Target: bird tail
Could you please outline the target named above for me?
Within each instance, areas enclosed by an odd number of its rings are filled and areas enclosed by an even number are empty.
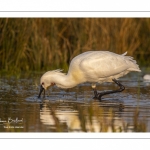
[[[122,54],[124,56],[128,53],[126,52]]]
[[[130,71],[134,71],[141,72],[141,71],[138,64],[137,64],[136,60],[132,59],[134,58],[130,56],[125,56],[125,57],[127,60],[127,62],[130,67],[128,70]]]
[[[130,71],[134,71],[141,72],[141,71],[138,64],[137,63],[135,59],[134,61],[134,58],[130,56],[126,56],[125,55],[127,54],[127,52],[123,53],[122,55],[125,56],[126,61],[127,63],[130,67],[128,70]]]

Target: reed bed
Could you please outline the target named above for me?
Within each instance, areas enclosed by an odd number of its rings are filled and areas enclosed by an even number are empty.
[[[15,72],[26,71],[32,71],[47,70],[57,68],[62,68],[66,71],[71,60],[75,56],[85,51],[92,50],[107,50],[121,54],[127,51],[129,55],[133,56],[142,64],[147,65],[150,54],[150,19],[148,18],[0,18],[0,71],[11,71]]]

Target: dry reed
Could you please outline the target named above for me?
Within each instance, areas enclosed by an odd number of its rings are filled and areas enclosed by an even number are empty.
[[[150,54],[150,19],[148,18],[83,18],[1,18],[0,21],[0,69],[7,71],[13,71],[46,70],[57,68],[62,68],[66,71],[71,60],[75,56],[82,52],[90,50],[107,50],[115,52],[121,54],[128,50],[128,54],[133,56],[144,64],[149,61],[145,58],[148,58]]]

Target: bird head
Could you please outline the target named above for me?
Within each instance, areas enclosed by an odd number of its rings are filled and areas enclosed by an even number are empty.
[[[47,90],[50,86],[54,86],[56,84],[51,80],[53,80],[51,71],[49,71],[44,74],[42,76],[40,80],[40,91],[38,97],[39,99],[41,95],[44,90],[44,98],[45,96],[45,90]]]
[[[55,82],[57,82],[57,80],[61,77],[59,76],[63,76],[66,74],[62,73],[62,70],[58,69],[57,70],[49,71],[43,74],[40,80],[40,91],[38,97],[39,99],[40,97],[42,92],[44,91],[44,97],[45,95],[45,89],[46,91],[48,87],[53,86],[56,84],[58,86]]]

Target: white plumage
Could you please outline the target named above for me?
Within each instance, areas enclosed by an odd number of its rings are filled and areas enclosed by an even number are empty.
[[[47,87],[52,86],[50,85],[55,85],[61,88],[71,88],[81,83],[87,82],[91,82],[92,83],[92,87],[96,87],[96,83],[108,82],[112,82],[113,79],[117,79],[125,75],[131,71],[136,71],[141,72],[141,71],[133,58],[129,56],[124,56],[128,53],[127,52],[121,55],[112,52],[106,51],[89,51],[81,54],[73,58],[70,64],[69,69],[67,74],[62,73],[61,70],[47,71],[41,78],[40,83],[42,88],[47,89]],[[40,97],[41,92],[38,96]]]
[[[145,74],[147,75],[144,75],[143,79],[149,81],[150,81],[150,74]]]

